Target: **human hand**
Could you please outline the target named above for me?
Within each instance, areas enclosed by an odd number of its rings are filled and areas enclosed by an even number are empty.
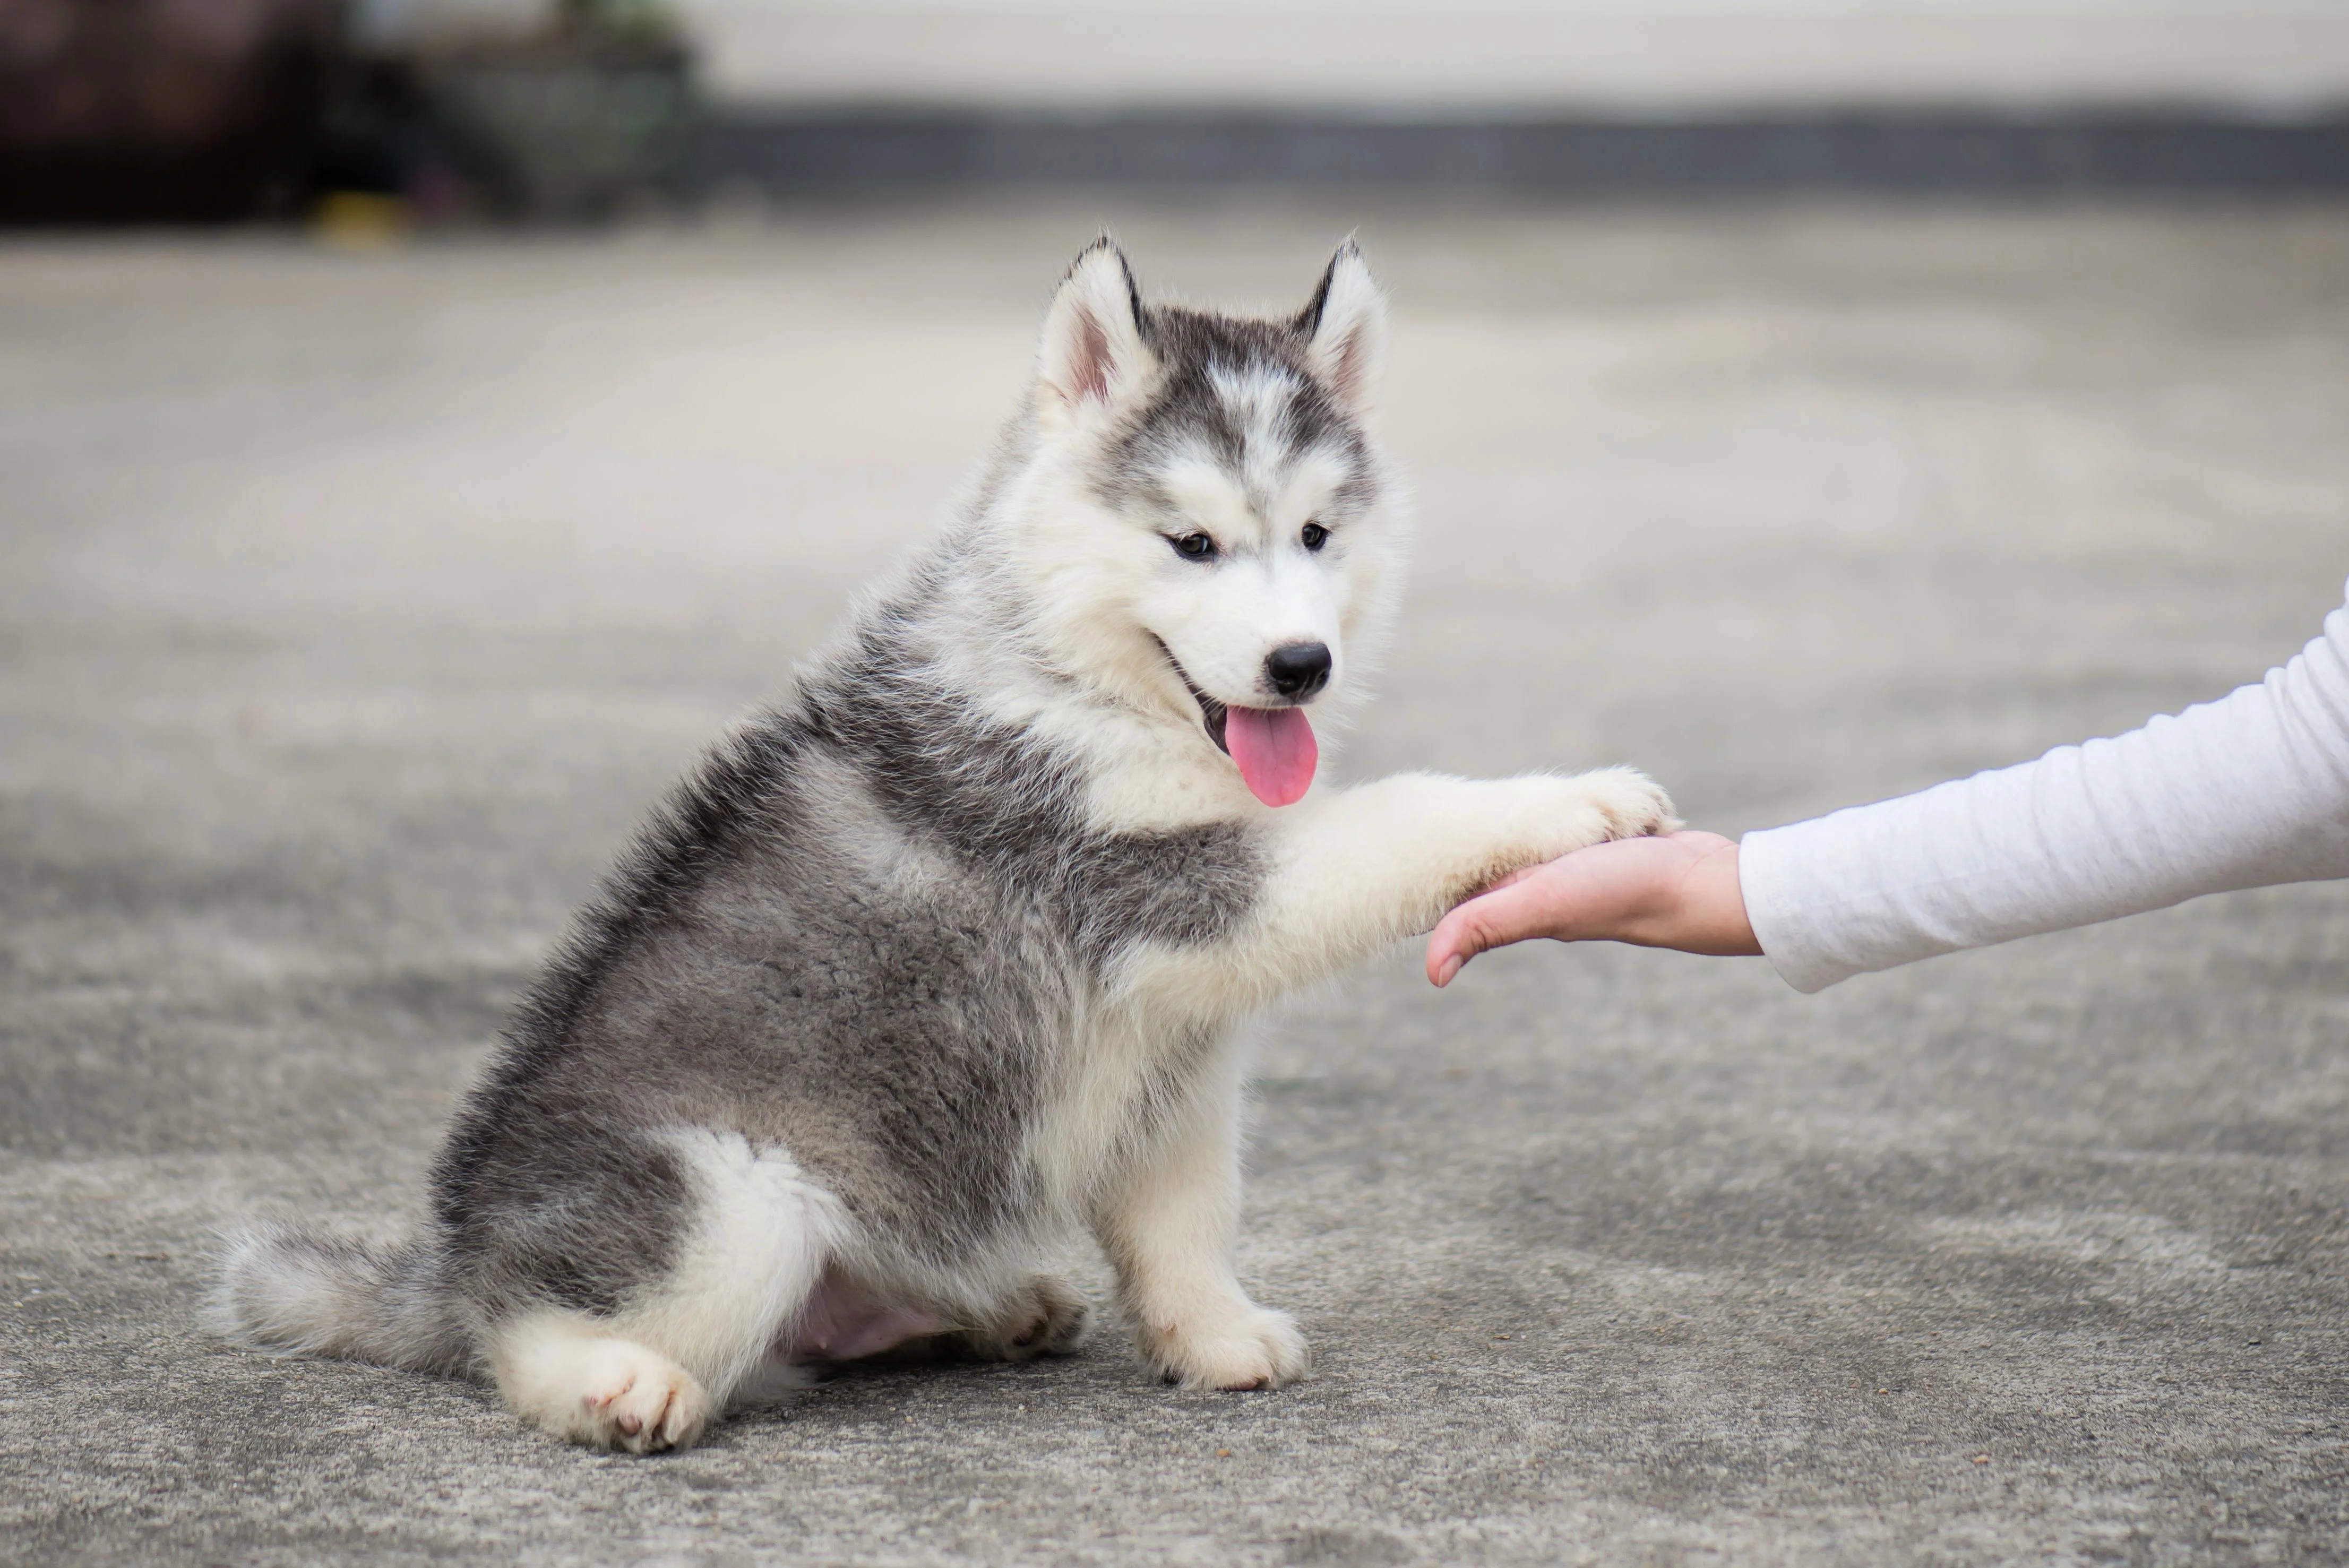
[[[1472,958],[1485,950],[1540,935],[1563,941],[1609,940],[1711,955],[1761,954],[1746,914],[1737,875],[1738,844],[1715,833],[1684,830],[1676,833],[1605,841],[1515,873],[1452,910],[1430,934],[1426,959],[1428,977],[1441,988]]]

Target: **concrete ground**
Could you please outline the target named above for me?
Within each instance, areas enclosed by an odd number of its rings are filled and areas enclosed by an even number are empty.
[[[1423,500],[1421,563],[1385,685],[1343,768],[1647,765],[1698,822],[1735,831],[1912,788],[2224,692],[2313,635],[2349,562],[2349,209],[1452,209],[1319,198],[1299,204],[842,207],[587,239],[463,240],[357,256],[275,238],[12,240],[0,252],[0,1553],[21,1563],[2313,1563],[2349,1557],[2349,887],[2249,893],[1795,995],[1761,963],[1547,945],[1490,956],[1438,995],[1406,950],[1265,1026],[1243,1273],[1315,1340],[1317,1377],[1277,1395],[1177,1395],[1153,1385],[1112,1341],[1056,1365],[851,1376],[651,1462],[585,1454],[522,1430],[483,1390],[375,1368],[264,1360],[200,1332],[212,1226],[276,1205],[370,1231],[409,1214],[436,1130],[548,940],[663,782],[823,634],[855,587],[922,534],[1016,394],[1049,284],[1106,212],[1152,284],[1216,301],[1299,301],[1331,241],[1355,224],[1397,297],[1389,433]]]

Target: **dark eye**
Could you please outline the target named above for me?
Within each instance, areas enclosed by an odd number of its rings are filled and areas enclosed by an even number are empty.
[[[1191,560],[1206,560],[1214,557],[1216,552],[1215,542],[1210,536],[1203,532],[1195,532],[1182,536],[1170,538],[1170,543],[1180,555]]]
[[[1317,522],[1309,522],[1302,529],[1300,538],[1303,546],[1309,552],[1319,552],[1330,538],[1330,531]]]

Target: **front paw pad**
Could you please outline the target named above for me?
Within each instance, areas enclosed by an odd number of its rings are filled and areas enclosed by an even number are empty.
[[[1287,1313],[1251,1306],[1218,1322],[1149,1326],[1143,1335],[1143,1354],[1166,1380],[1188,1389],[1252,1390],[1275,1388],[1305,1377],[1310,1360],[1306,1343]]]

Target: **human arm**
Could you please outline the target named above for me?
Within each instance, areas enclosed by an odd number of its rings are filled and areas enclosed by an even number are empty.
[[[1744,837],[1741,848],[1742,885],[1749,919],[1775,968],[1797,989],[1811,993],[1844,978],[1945,953],[2162,908],[2204,893],[2349,875],[2349,607],[2328,615],[2323,634],[2263,680],[2117,737],[2058,748],[2033,761],[1940,785],[1919,793]]]
[[[1808,993],[1847,977],[1940,954],[2156,909],[2207,892],[2349,875],[2349,608],[2328,616],[2323,634],[2261,682],[2113,738],[2056,748],[2037,760],[1744,838],[1729,865],[1751,934],[1788,983]],[[1430,939],[1429,972],[1440,984],[1476,950],[1537,934],[1639,941],[1623,906],[1588,902],[1599,884],[1582,876],[1539,876],[1540,900],[1503,888],[1455,911]],[[1646,894],[1667,899],[1662,931],[1718,928],[1724,881],[1651,883]],[[1707,953],[1722,949],[1666,939],[1653,944]]]

